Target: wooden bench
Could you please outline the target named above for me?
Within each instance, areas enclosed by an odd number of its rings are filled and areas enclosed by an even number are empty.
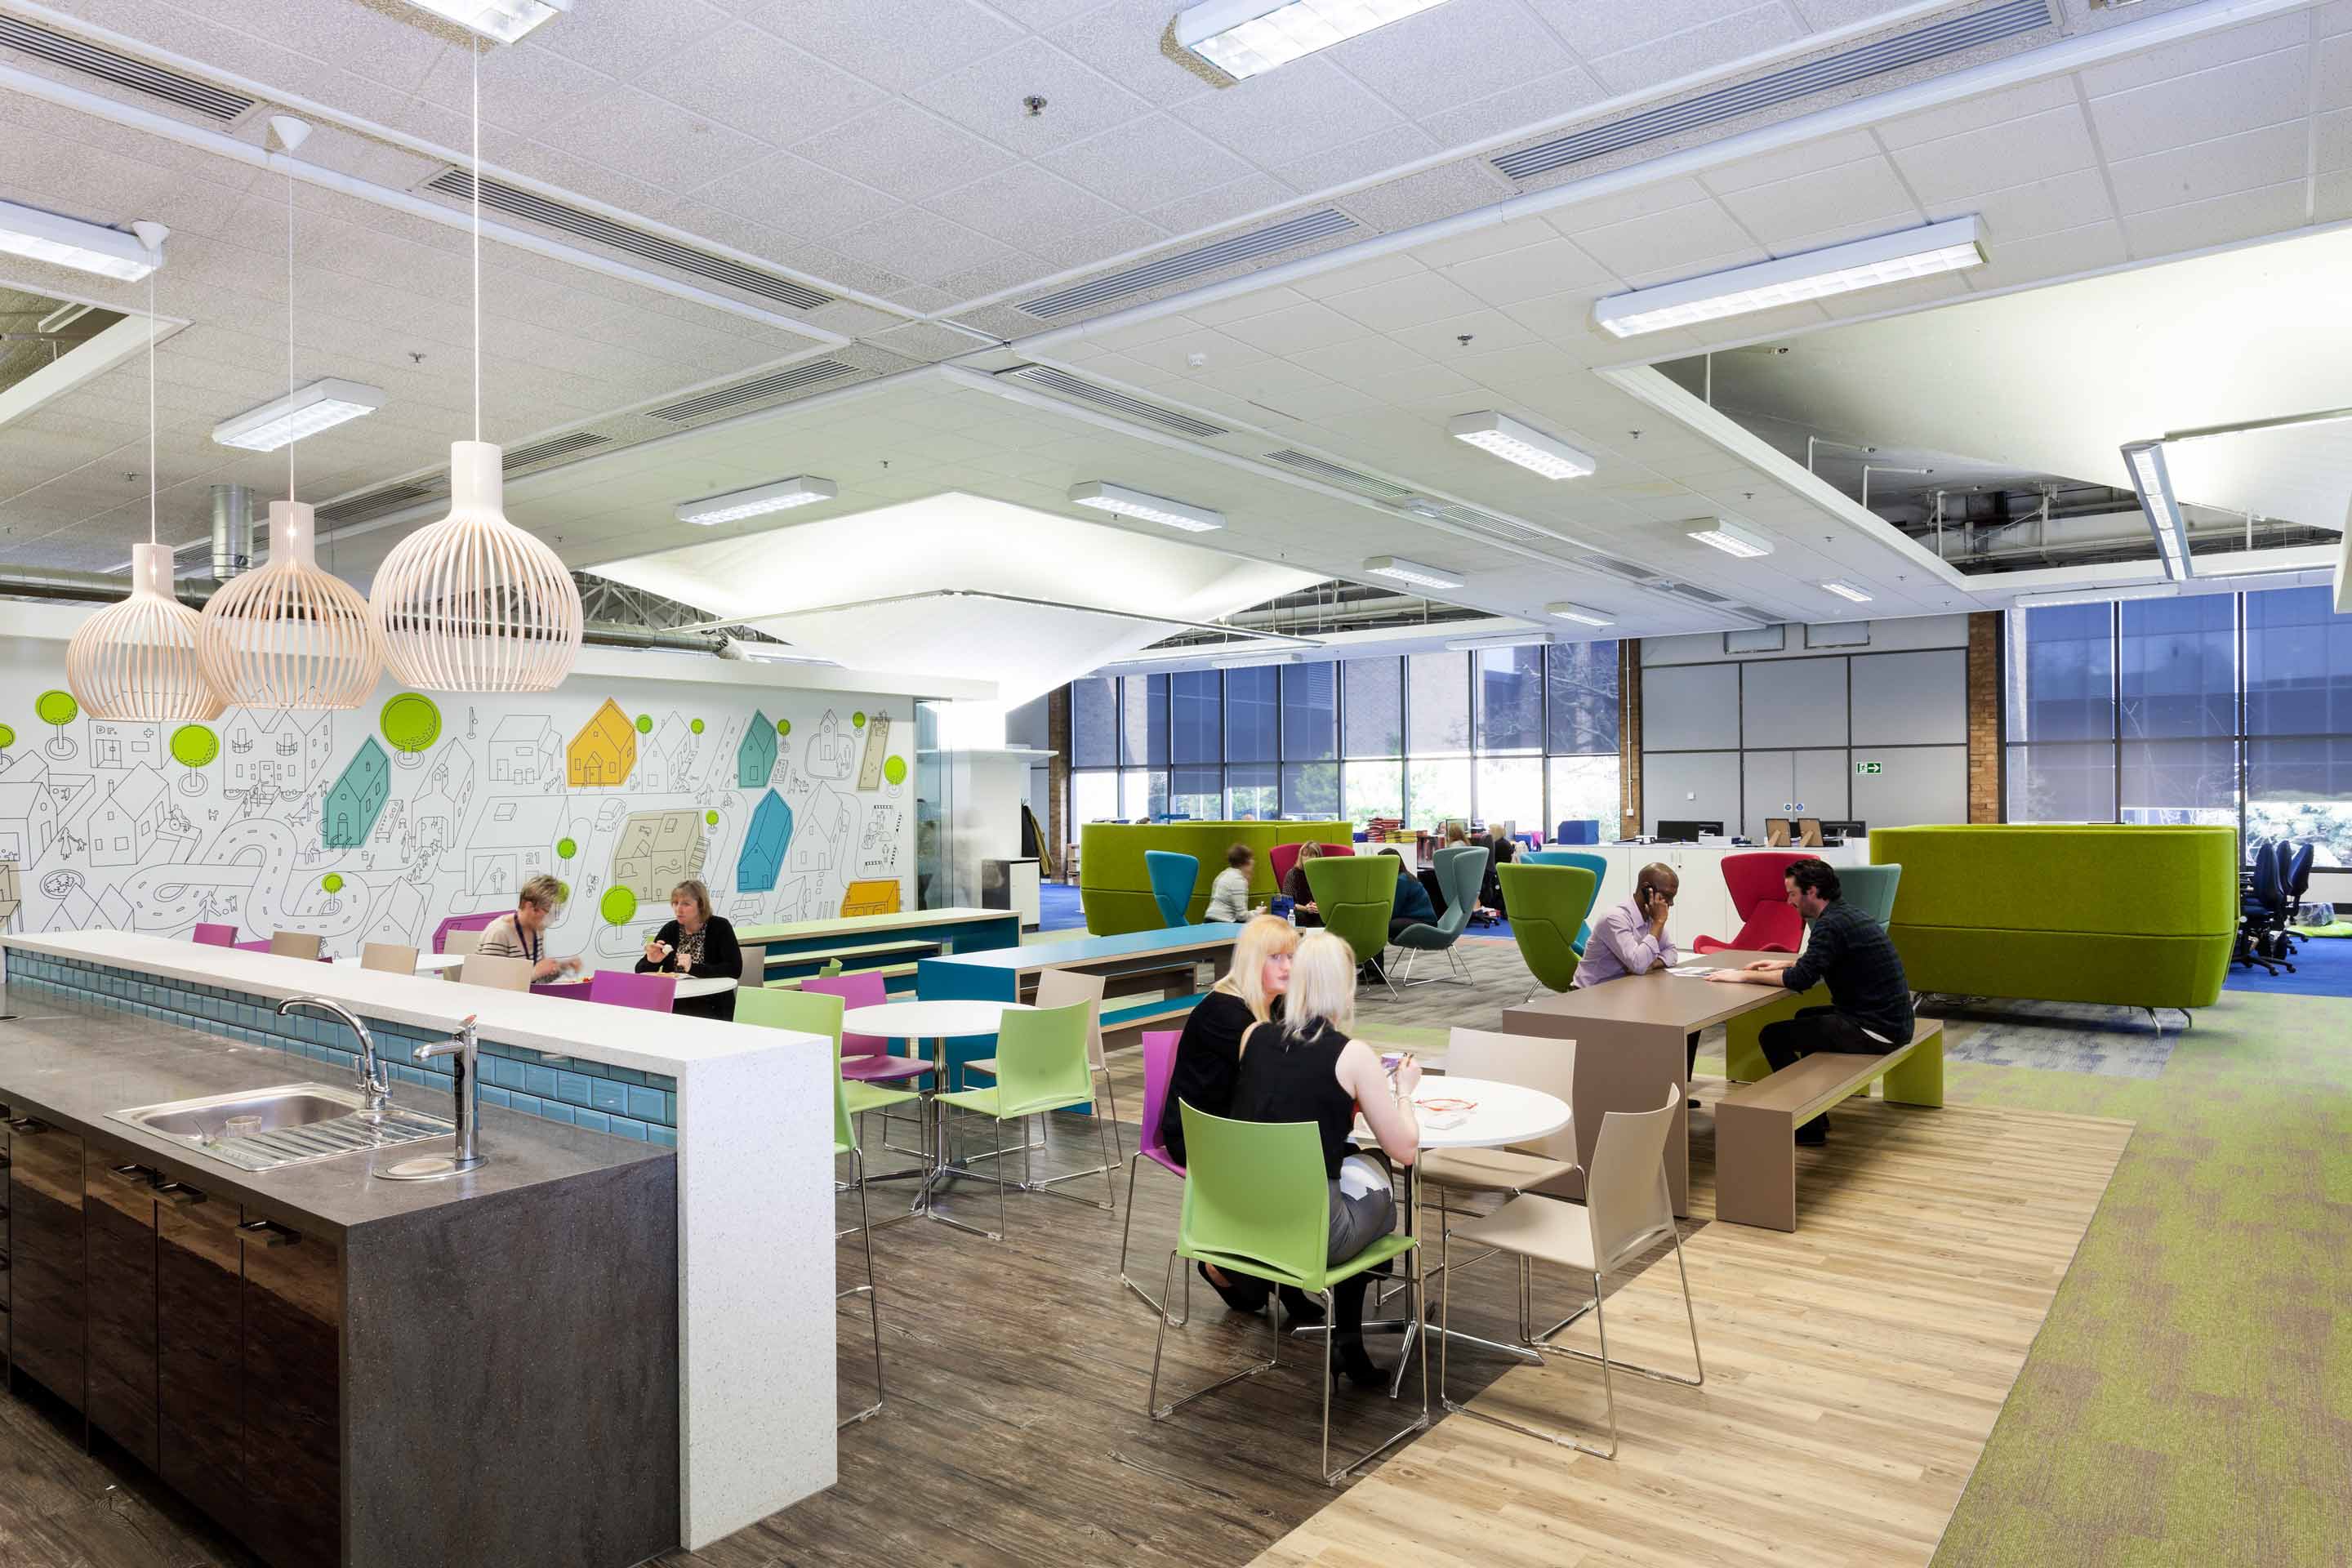
[[[1943,1102],[1943,1047],[1940,1020],[1919,1018],[1912,1043],[1880,1055],[1822,1053],[1809,1056],[1759,1081],[1739,1088],[1715,1104],[1717,1219],[1787,1232],[1796,1229],[1795,1129],[1883,1078],[1885,1099],[1891,1103],[1939,1107]]]

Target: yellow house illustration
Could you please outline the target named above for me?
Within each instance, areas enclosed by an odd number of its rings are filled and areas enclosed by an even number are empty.
[[[613,700],[607,698],[572,740],[567,750],[569,784],[573,787],[621,787],[635,765],[637,736],[631,723]]]

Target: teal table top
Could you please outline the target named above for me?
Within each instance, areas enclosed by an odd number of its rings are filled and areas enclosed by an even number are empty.
[[[1012,971],[1055,967],[1129,957],[1145,957],[1165,952],[1230,944],[1244,929],[1239,922],[1204,922],[1157,931],[1021,945],[923,960],[922,963],[972,970]]]

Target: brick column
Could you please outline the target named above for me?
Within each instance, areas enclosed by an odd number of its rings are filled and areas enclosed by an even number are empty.
[[[1049,836],[1052,862],[1064,880],[1071,880],[1065,853],[1068,839],[1067,803],[1071,757],[1071,697],[1067,684],[1048,694],[1048,727],[1047,744],[1053,754],[1048,763],[1048,809],[1046,827]]]
[[[1998,824],[2005,819],[2004,753],[2002,730],[2001,613],[1979,612],[1969,615],[1966,675],[1968,713],[1969,821],[1973,824]]]
[[[1639,639],[1621,639],[1621,838],[1637,837],[1643,830],[1643,806],[1641,669]]]

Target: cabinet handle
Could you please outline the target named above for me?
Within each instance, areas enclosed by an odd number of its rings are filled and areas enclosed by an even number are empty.
[[[207,1202],[206,1194],[177,1182],[160,1182],[156,1187],[157,1195],[179,1206],[191,1206]]]
[[[16,1132],[29,1136],[41,1133],[49,1130],[48,1125],[36,1118],[27,1117],[10,1120],[8,1125]]]
[[[134,1163],[110,1166],[109,1173],[116,1179],[130,1184],[137,1184],[142,1182],[152,1185],[161,1180],[161,1173],[152,1168]]]
[[[265,1246],[273,1247],[299,1244],[300,1235],[273,1222],[266,1220],[252,1220],[239,1225],[240,1231],[261,1239]]]

